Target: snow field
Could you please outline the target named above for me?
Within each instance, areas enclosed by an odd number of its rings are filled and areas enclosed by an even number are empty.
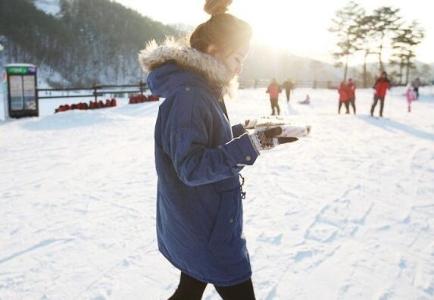
[[[384,119],[372,118],[368,114],[372,90],[359,90],[357,94],[358,115],[337,115],[337,92],[330,90],[295,89],[289,111],[282,96],[280,100],[281,110],[297,124],[312,124],[311,137],[262,153],[253,167],[244,168],[246,198],[244,204],[245,233],[253,267],[253,278],[257,299],[434,299],[434,110],[434,97],[431,88],[422,89],[421,100],[414,103],[412,114],[407,113],[403,90],[396,88],[386,99]],[[177,286],[179,273],[157,251],[155,231],[155,203],[156,183],[153,153],[153,128],[159,103],[127,105],[92,111],[74,111],[52,115],[54,108],[68,100],[42,100],[40,118],[13,120],[0,124],[0,299],[167,299]],[[265,89],[239,91],[239,99],[226,102],[232,124],[251,118],[269,114],[270,110]],[[219,299],[213,288],[208,287],[203,298],[208,300]],[[306,94],[310,94],[312,105],[304,106],[297,104]]]

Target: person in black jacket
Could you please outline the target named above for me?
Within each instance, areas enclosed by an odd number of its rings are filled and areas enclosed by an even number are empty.
[[[294,83],[289,79],[288,79],[284,82],[283,82],[281,86],[284,88],[286,96],[287,101],[289,104],[290,98],[291,91],[294,89]]]

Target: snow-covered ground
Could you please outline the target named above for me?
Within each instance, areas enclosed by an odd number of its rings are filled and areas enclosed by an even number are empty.
[[[40,10],[45,12],[46,14],[50,14],[57,17],[60,12],[61,11],[60,2],[59,0],[33,0],[33,2],[36,8]]]
[[[295,123],[313,125],[310,137],[262,154],[253,167],[245,168],[247,198],[245,202],[245,231],[252,262],[254,283],[258,299],[434,299],[434,90],[425,87],[421,100],[415,103],[411,114],[407,113],[402,89],[394,89],[386,101],[385,119],[370,118],[368,114],[372,90],[358,91],[358,115],[337,115],[337,91],[297,89],[293,95],[292,116]],[[110,109],[51,114],[55,107],[66,101],[58,100],[41,100],[41,117],[0,122],[0,299],[167,299],[176,287],[179,274],[157,251],[155,232],[155,205],[156,183],[153,153],[153,128],[159,103],[124,105]],[[227,102],[232,123],[270,113],[264,89],[239,91],[239,100]],[[294,102],[304,99],[306,93],[311,94],[312,106],[301,106]],[[214,289],[208,286],[203,299],[219,299]],[[285,114],[288,110],[281,98],[281,105]]]

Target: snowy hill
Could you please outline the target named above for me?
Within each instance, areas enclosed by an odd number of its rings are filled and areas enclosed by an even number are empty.
[[[3,64],[24,62],[47,67],[60,75],[63,80],[57,81],[53,76],[40,77],[53,87],[57,87],[66,85],[74,87],[91,85],[95,83],[114,84],[136,83],[144,76],[137,62],[137,54],[144,46],[146,42],[153,39],[162,40],[167,35],[177,35],[177,31],[173,28],[144,16],[113,1],[105,0],[77,0],[71,1],[49,0],[16,0],[10,1],[0,9],[0,19],[3,23],[0,27],[0,43],[5,47],[0,56],[0,69]]]
[[[312,137],[263,153],[253,167],[244,168],[243,175],[246,179],[245,232],[253,269],[253,278],[257,299],[361,299],[434,299],[434,88],[421,88],[422,99],[414,103],[413,112],[407,113],[402,89],[393,89],[386,100],[385,119],[370,118],[367,113],[371,102],[371,90],[360,90],[357,95],[358,115],[337,115],[337,92],[332,90],[296,89],[293,95],[292,116],[295,123],[312,124]],[[156,177],[153,152],[153,129],[159,102],[127,106],[124,99],[119,107],[92,111],[75,111],[53,115],[53,110],[64,100],[46,100],[41,102],[41,117],[0,122],[0,299],[167,299],[176,287],[179,273],[158,254],[155,232],[155,210]],[[230,118],[233,123],[270,113],[264,89],[239,91],[239,99],[227,103]],[[212,288],[208,286],[203,299],[214,300],[220,299]],[[297,104],[307,93],[311,94],[312,106],[304,106]],[[282,98],[280,103],[286,115],[288,111]]]

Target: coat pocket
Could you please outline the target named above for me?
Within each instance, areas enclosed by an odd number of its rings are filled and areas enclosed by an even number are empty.
[[[220,192],[220,207],[208,242],[208,246],[211,252],[216,256],[222,258],[226,258],[235,257],[244,252],[245,245],[245,241],[242,235],[242,210],[241,191],[239,186],[234,189],[227,191]]]

